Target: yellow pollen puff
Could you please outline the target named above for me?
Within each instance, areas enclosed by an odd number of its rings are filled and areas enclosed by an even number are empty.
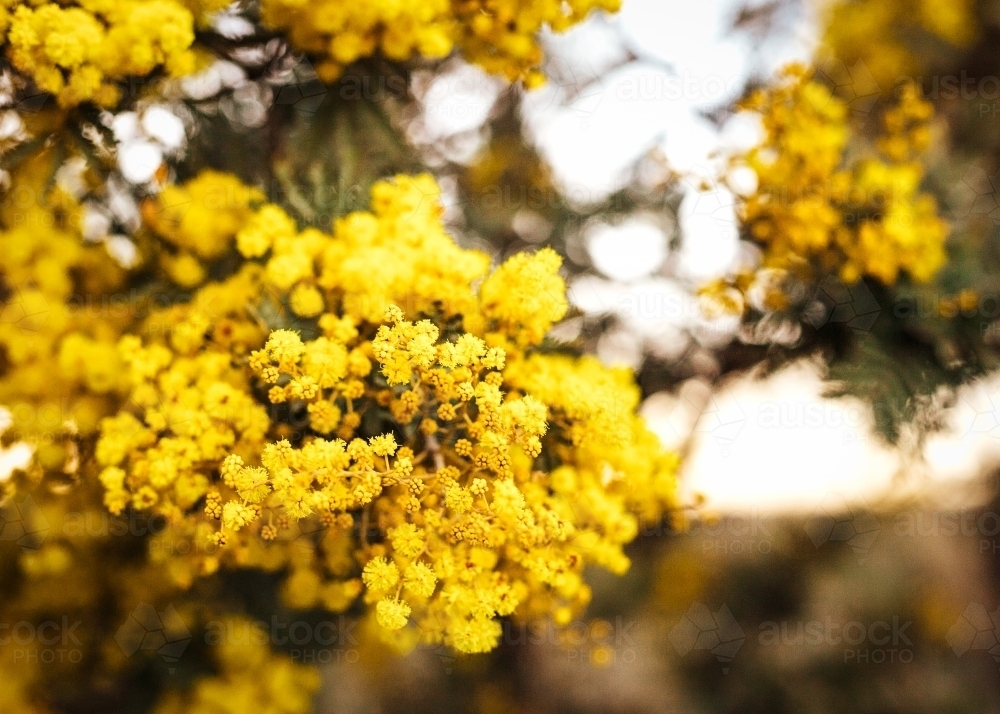
[[[406,626],[411,610],[410,606],[404,601],[388,598],[384,598],[377,603],[376,608],[376,615],[378,623],[389,630],[398,630]]]

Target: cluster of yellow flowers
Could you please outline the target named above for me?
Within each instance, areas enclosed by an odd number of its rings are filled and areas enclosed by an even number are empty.
[[[457,46],[470,60],[497,74],[535,86],[545,81],[541,72],[542,52],[536,36],[546,27],[560,32],[584,19],[595,8],[616,12],[620,0],[582,0],[531,2],[524,0],[434,0],[414,5],[384,0],[356,5],[337,1],[263,0],[260,5],[261,20],[267,28],[284,31],[295,48],[322,58],[317,69],[323,80],[334,82],[348,64],[378,52],[393,60],[403,61],[414,57],[443,58]],[[0,40],[11,63],[66,108],[88,101],[103,107],[114,107],[122,97],[122,81],[130,77],[147,77],[160,70],[171,78],[190,74],[204,64],[198,53],[208,57],[209,49],[196,43],[196,32],[212,14],[228,6],[227,0],[77,0],[72,2],[0,0]]]
[[[538,69],[544,56],[535,36],[546,27],[556,32],[563,32],[584,19],[593,11],[617,12],[620,7],[620,0],[452,0],[452,10],[458,23],[456,43],[468,59],[492,73],[504,76],[509,80],[523,80],[529,88],[544,82],[544,76]]]
[[[935,198],[919,190],[925,170],[917,158],[928,147],[933,109],[913,84],[903,86],[898,103],[882,115],[883,131],[876,144],[882,156],[865,150],[851,124],[845,103],[801,66],[792,66],[774,86],[755,92],[743,105],[761,116],[765,140],[735,163],[753,169],[758,187],[739,205],[740,217],[750,238],[763,247],[763,268],[756,274],[738,276],[737,287],[747,291],[764,282],[768,309],[782,309],[784,300],[780,285],[787,281],[807,282],[833,272],[849,285],[865,275],[892,285],[903,271],[919,282],[930,280],[945,261],[946,223],[939,217]],[[708,286],[706,295],[722,298],[730,288],[723,283]],[[733,298],[730,305],[738,310],[742,301]]]
[[[975,1],[966,0],[942,3],[933,0],[836,0],[825,7],[824,32],[821,53],[843,62],[850,69],[861,63],[885,94],[890,92],[902,81],[924,75],[925,65],[920,49],[907,43],[907,38],[932,38],[940,43],[959,48],[968,46],[978,34]]]
[[[144,203],[143,212],[147,224],[170,248],[160,254],[160,265],[173,281],[184,287],[190,288],[203,282],[206,276],[202,262],[217,259],[231,248],[234,235],[247,221],[254,205],[263,202],[264,196],[259,190],[245,185],[230,174],[206,169],[184,185],[172,184],[165,186],[156,199]]]
[[[170,76],[189,74],[196,69],[196,55],[192,47],[195,39],[196,21],[209,12],[221,9],[228,3],[218,0],[197,0],[187,3],[176,0],[83,0],[71,3],[5,1],[0,20],[7,56],[16,68],[32,78],[41,90],[55,95],[61,106],[72,106],[84,102],[93,102],[101,106],[114,106],[120,98],[121,89],[116,82],[131,76],[146,76],[161,68]]]
[[[536,36],[547,27],[559,33],[579,22],[594,10],[617,11],[621,0],[437,0],[411,5],[385,0],[356,5],[330,0],[308,3],[301,0],[263,0],[260,6],[264,25],[288,32],[291,43],[301,50],[324,58],[316,69],[324,80],[331,81],[338,77],[346,65],[379,51],[391,59],[405,60],[417,55],[433,58],[444,57],[457,47],[468,60],[512,81],[520,80],[533,87],[545,81],[539,69],[543,55]]]
[[[372,209],[339,219],[331,236],[312,228],[302,231],[276,206],[267,203],[249,212],[242,197],[220,220],[203,222],[208,256],[221,255],[227,241],[249,261],[225,282],[204,284],[191,301],[152,313],[139,333],[121,337],[117,353],[133,389],[124,409],[103,421],[95,452],[108,508],[116,514],[127,508],[156,513],[197,542],[194,552],[175,557],[157,550],[180,586],[226,565],[290,570],[283,590],[290,605],[345,610],[360,596],[373,606],[377,621],[398,647],[433,641],[467,653],[490,650],[499,642],[501,616],[550,617],[567,624],[589,601],[582,569],[591,562],[621,573],[629,566],[622,547],[636,536],[640,522],[657,522],[674,502],[676,456],[663,450],[635,413],[640,395],[628,371],[608,369],[597,362],[537,350],[548,329],[568,310],[558,256],[549,249],[514,256],[490,274],[487,255],[457,247],[443,229],[437,186],[429,176],[400,176],[372,187]],[[181,215],[170,235],[176,245],[192,245],[199,226]],[[267,311],[283,312],[288,327],[265,332],[260,322]]]

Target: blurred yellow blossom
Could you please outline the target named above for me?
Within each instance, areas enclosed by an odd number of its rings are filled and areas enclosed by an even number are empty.
[[[780,310],[786,305],[780,286],[785,279],[808,282],[831,272],[850,284],[865,276],[892,285],[904,271],[917,281],[929,281],[944,263],[947,225],[939,216],[935,199],[919,190],[925,169],[918,159],[930,142],[929,124],[934,110],[913,84],[903,86],[898,103],[882,115],[883,130],[876,144],[882,156],[853,148],[849,158],[847,144],[857,137],[846,104],[802,66],[791,66],[774,86],[755,91],[744,103],[744,109],[761,115],[765,140],[734,162],[751,168],[757,176],[756,189],[739,204],[739,214],[749,236],[764,249],[759,277],[768,272],[767,289],[753,291],[754,276],[739,276],[736,284],[749,296],[758,295],[758,309]],[[713,294],[735,308],[739,303],[718,284],[705,293],[706,299]]]
[[[384,0],[358,5],[340,3],[333,0],[305,3],[300,0],[263,0],[261,10],[265,25],[288,32],[291,41],[298,49],[324,58],[317,70],[325,81],[336,79],[346,65],[380,51],[390,59],[402,61],[417,55],[432,58],[445,57],[456,47],[470,60],[492,73],[533,86],[545,80],[539,69],[544,55],[536,37],[546,27],[560,33],[584,19],[594,10],[618,11],[620,0],[582,0],[530,2],[526,0],[434,0],[412,5]]]

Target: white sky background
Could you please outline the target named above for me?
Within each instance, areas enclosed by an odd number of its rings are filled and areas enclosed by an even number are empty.
[[[550,52],[564,76],[528,96],[525,106],[526,124],[566,194],[584,201],[599,199],[624,184],[626,167],[652,147],[659,146],[672,168],[703,178],[717,176],[724,152],[755,144],[760,131],[753,122],[737,115],[718,128],[700,114],[731,101],[749,76],[768,76],[790,60],[809,61],[816,43],[815,19],[804,14],[754,52],[747,37],[727,31],[740,5],[739,0],[625,0],[621,14],[591,21],[565,35],[551,38]],[[713,395],[697,382],[687,384],[679,397],[657,393],[642,408],[652,427],[668,445],[677,445],[693,434],[684,472],[684,492],[704,494],[710,510],[812,510],[831,495],[875,504],[883,499],[933,494],[936,503],[961,505],[981,497],[975,477],[1000,461],[1000,378],[966,387],[951,414],[949,429],[929,439],[922,462],[914,463],[873,435],[871,410],[854,399],[823,399],[819,367],[811,363],[793,364],[767,380],[739,379]],[[586,312],[617,311],[627,328],[607,336],[599,348],[603,360],[638,365],[644,350],[669,356],[682,350],[685,329],[710,345],[712,336],[691,301],[687,285],[730,271],[745,257],[738,245],[732,197],[725,189],[697,190],[693,181],[678,217],[682,244],[678,255],[668,257],[664,224],[639,217],[621,226],[597,226],[588,236],[587,250],[604,277],[586,277],[571,286],[571,300]],[[425,139],[447,137],[478,127],[486,118],[500,85],[471,66],[434,80],[425,97]],[[618,37],[625,36],[644,58],[586,85],[620,57]],[[650,316],[639,314],[646,298],[671,307]],[[703,402],[708,408],[696,427],[692,417]],[[664,277],[663,264],[671,259],[675,277]],[[478,147],[474,141],[461,150],[471,156]]]

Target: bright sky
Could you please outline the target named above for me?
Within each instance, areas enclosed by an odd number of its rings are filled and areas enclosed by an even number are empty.
[[[680,445],[691,433],[693,446],[684,469],[684,493],[706,495],[710,508],[722,512],[751,507],[775,511],[813,510],[830,495],[852,502],[861,499],[873,506],[884,500],[932,496],[939,508],[964,507],[988,495],[975,477],[1000,464],[1000,378],[979,381],[963,389],[954,408],[949,410],[946,429],[930,437],[923,451],[923,463],[904,458],[899,450],[888,447],[873,431],[871,409],[855,398],[829,399],[820,397],[823,385],[817,365],[800,361],[763,380],[739,379],[712,395],[700,383],[687,384],[678,398],[664,393],[652,396],[643,406],[643,414],[666,445]],[[702,403],[707,407],[697,425],[691,424]]]

